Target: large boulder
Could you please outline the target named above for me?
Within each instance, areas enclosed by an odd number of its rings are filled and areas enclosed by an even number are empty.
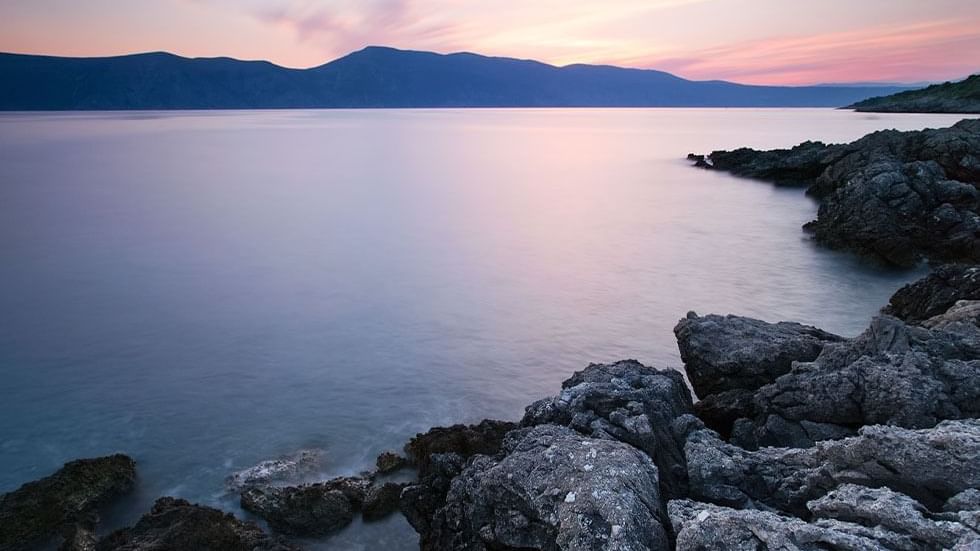
[[[944,313],[957,302],[961,300],[980,300],[980,266],[968,264],[950,264],[937,267],[925,277],[903,287],[891,297],[888,305],[883,309],[883,313],[891,315],[909,323],[918,323]]]
[[[788,372],[795,361],[811,361],[816,359],[826,344],[844,341],[841,337],[810,326],[789,322],[769,323],[748,317],[711,315],[701,316],[691,312],[674,327],[682,361],[694,391],[702,398],[712,394],[738,389],[753,390],[772,382],[778,377]]]
[[[97,551],[161,551],[184,550],[235,551],[298,551],[298,547],[293,546],[277,538],[266,535],[255,523],[240,521],[230,514],[209,507],[192,504],[184,500],[170,497],[164,497],[157,500],[150,512],[146,514],[132,527],[117,531],[100,540],[96,547]]]
[[[431,532],[422,536],[422,549],[490,551],[498,549],[579,550],[656,550],[668,548],[667,516],[659,491],[657,468],[648,456],[631,446],[615,440],[590,438],[568,428],[546,424],[510,432],[504,444],[503,457],[476,456],[453,481],[445,505],[435,516]]]
[[[647,453],[660,468],[660,483],[665,496],[677,496],[686,494],[686,467],[684,461],[683,442],[672,433],[671,426],[674,419],[692,411],[693,406],[690,394],[681,374],[673,369],[659,370],[645,366],[632,359],[611,364],[593,364],[563,382],[561,393],[554,397],[538,401],[527,407],[521,425],[555,424],[567,426],[593,438],[612,438],[631,445]]]
[[[842,484],[852,483],[875,487],[887,487],[915,499],[931,510],[940,510],[951,498],[971,488],[980,487],[980,420],[943,421],[934,428],[915,430],[889,426],[871,426],[862,428],[856,437],[819,442],[812,448],[764,448],[752,451],[724,442],[712,431],[694,426],[688,432],[686,451],[691,498],[736,508],[774,509],[807,519],[811,515],[806,502],[822,497]]]
[[[34,549],[59,536],[71,541],[76,539],[76,532],[87,533],[94,529],[98,519],[97,510],[111,499],[132,490],[135,480],[135,461],[126,455],[117,454],[112,456],[78,460],[67,463],[55,473],[42,479],[25,484],[15,491],[0,496],[0,549],[12,551]],[[87,539],[88,535],[80,535],[79,539]]]

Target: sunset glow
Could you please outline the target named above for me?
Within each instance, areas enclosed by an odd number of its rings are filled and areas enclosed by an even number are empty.
[[[774,0],[622,0],[607,2],[580,0],[502,0],[491,2],[440,0],[143,0],[121,3],[110,0],[12,0],[0,6],[0,51],[78,56],[99,56],[162,50],[192,57],[227,56],[244,59],[265,59],[289,67],[313,67],[370,44],[441,52],[470,51],[491,55],[538,59],[552,64],[601,63],[666,70],[691,79],[724,79],[750,83],[792,84],[886,81],[917,82],[960,78],[978,70],[980,63],[980,7],[975,0],[899,1],[871,0],[858,3],[835,0],[807,4]]]

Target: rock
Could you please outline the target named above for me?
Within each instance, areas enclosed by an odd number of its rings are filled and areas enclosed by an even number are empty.
[[[962,300],[957,302],[944,313],[930,318],[920,323],[922,326],[931,329],[939,329],[949,331],[955,331],[958,325],[964,324],[968,326],[980,326],[980,300]]]
[[[342,477],[326,482],[297,486],[275,487],[249,487],[242,493],[240,501],[242,508],[265,519],[271,528],[280,533],[301,536],[323,536],[337,531],[351,523],[355,512],[360,509],[371,485],[371,480],[354,477]]]
[[[15,491],[0,496],[0,549],[15,551],[31,549],[42,546],[59,535],[67,537],[70,546],[72,540],[83,541],[88,537],[83,532],[93,530],[98,519],[98,509],[113,498],[130,491],[135,484],[135,461],[126,455],[117,454],[112,456],[78,460],[67,463],[55,473],[42,479],[25,484]]]
[[[146,514],[132,527],[117,531],[99,541],[97,551],[159,551],[182,550],[236,551],[295,551],[299,549],[277,538],[267,536],[254,522],[242,522],[230,514],[208,507],[192,504],[184,500],[170,497],[164,497],[157,500],[150,512]]]
[[[980,417],[980,344],[980,328],[973,324],[961,323],[934,330],[910,325],[890,316],[880,316],[873,320],[868,330],[852,341],[828,346],[814,362],[796,362],[791,371],[758,390],[754,397],[755,418],[751,422],[739,421],[732,437],[734,443],[751,448],[761,445],[786,446],[808,446],[821,436],[808,434],[815,428],[825,435],[844,434],[865,425],[888,424],[911,428],[930,427],[942,420]]]
[[[943,506],[943,511],[949,512],[970,511],[980,511],[980,489],[974,488],[970,488],[951,497]]]
[[[271,460],[264,461],[252,467],[234,473],[226,478],[226,485],[231,492],[238,492],[247,487],[258,485],[267,485],[275,481],[293,480],[316,471],[320,467],[322,455],[321,450],[305,449],[291,455]]]
[[[476,454],[495,454],[499,449],[505,433],[517,427],[515,423],[487,419],[475,425],[454,425],[450,427],[435,427],[424,433],[417,434],[404,448],[409,459],[423,474],[427,471],[429,459],[433,454],[454,453],[466,458]]]
[[[671,430],[671,423],[679,416],[691,413],[693,406],[689,392],[681,374],[673,370],[659,370],[647,367],[632,359],[611,364],[593,364],[564,381],[560,395],[536,402],[527,407],[521,424],[526,427],[542,424],[553,424],[567,426],[593,438],[612,438],[631,445],[647,453],[658,466],[660,482],[664,496],[677,496],[686,494],[686,469],[683,451],[684,441],[675,437]]]
[[[404,483],[388,482],[372,486],[368,491],[365,497],[362,507],[362,514],[365,521],[372,521],[381,519],[399,510],[401,491],[410,484]]]
[[[851,484],[845,484],[807,505],[815,518],[828,518],[870,527],[878,527],[909,539],[917,549],[950,549],[958,545],[965,545],[975,542],[980,545],[980,535],[957,521],[955,516],[950,516],[951,520],[933,519],[934,515],[918,502],[904,495],[885,488],[872,488]]]
[[[872,97],[856,103],[848,107],[860,112],[923,113],[980,113],[980,75],[975,74],[957,82],[947,82],[936,84],[923,88],[905,91],[885,96]]]
[[[391,451],[385,451],[378,456],[376,462],[376,468],[378,473],[387,474],[397,471],[407,466],[408,460],[395,452]]]
[[[888,305],[883,309],[883,313],[896,317],[910,323],[918,323],[944,313],[957,302],[961,300],[980,300],[980,266],[965,264],[948,264],[937,267],[927,276],[901,288],[891,297]]]
[[[709,428],[717,432],[727,440],[731,436],[735,422],[739,419],[753,417],[755,416],[754,401],[754,391],[745,389],[734,389],[709,395],[694,404],[694,412],[705,424]]]
[[[429,456],[426,470],[420,474],[418,483],[407,486],[401,493],[399,505],[401,511],[408,521],[419,534],[424,535],[432,531],[432,520],[436,512],[445,505],[446,496],[449,490],[453,478],[461,472],[467,459],[456,453],[437,453]]]
[[[877,487],[887,487],[917,500],[931,510],[938,510],[952,497],[970,488],[980,487],[980,420],[945,421],[932,428],[916,430],[887,426],[863,427],[856,436],[840,440],[819,442],[812,448],[763,448],[753,451],[723,442],[715,432],[705,429],[688,431],[686,449],[691,498],[736,508],[772,509],[804,518],[810,517],[807,502],[821,497],[842,484],[851,483]]]
[[[793,361],[813,361],[827,343],[842,342],[843,338],[813,327],[790,322],[770,323],[746,317],[709,315],[701,317],[692,311],[673,328],[688,377],[697,395],[701,397],[736,389],[753,390],[772,382],[779,376],[788,372]]]
[[[554,425],[540,425],[511,432],[505,439],[503,457],[476,456],[453,482],[445,505],[435,516],[431,532],[422,535],[422,548],[444,550],[541,549],[586,550],[651,550],[668,548],[667,519],[659,491],[656,466],[648,456],[631,446],[615,440],[590,438],[568,428]]]
[[[980,120],[965,119],[949,128],[904,132],[891,130],[872,133],[852,143],[829,146],[808,142],[789,150],[758,151],[746,149],[710,154],[704,164],[739,175],[768,180],[782,185],[791,184],[809,186],[807,192],[821,200],[816,219],[805,226],[818,242],[832,248],[844,249],[900,266],[913,266],[923,258],[943,262],[980,262],[980,190],[980,161],[976,158],[980,147]]]

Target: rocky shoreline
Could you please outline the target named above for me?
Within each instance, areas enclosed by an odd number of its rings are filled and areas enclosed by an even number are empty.
[[[136,484],[136,462],[124,455],[73,461],[57,472],[0,497],[0,550],[25,550],[57,546],[66,551],[138,551],[181,549],[282,551],[300,548],[293,538],[324,537],[350,524],[358,514],[367,522],[401,512],[418,533],[422,550],[499,551],[534,550],[918,550],[937,549],[980,550],[980,265],[978,201],[980,181],[980,119],[937,130],[874,133],[848,145],[803,144],[791,150],[717,152],[693,159],[702,167],[804,187],[822,201],[817,220],[808,225],[819,241],[905,266],[927,259],[964,261],[937,266],[928,276],[897,291],[860,336],[848,338],[796,323],[689,312],[674,329],[687,378],[678,370],[649,368],[634,360],[592,365],[566,379],[557,394],[528,405],[520,422],[485,420],[478,424],[434,428],[409,440],[402,453],[386,452],[362,475],[291,485],[299,475],[315,472],[318,454],[308,449],[228,476],[228,489],[240,495],[241,508],[264,520],[267,528],[215,509],[164,496],[133,526],[96,538],[99,509]]]
[[[349,524],[357,513],[369,521],[400,511],[418,531],[422,550],[892,549],[980,549],[980,266],[942,265],[926,277],[899,290],[862,335],[848,339],[799,323],[770,323],[745,317],[687,314],[674,329],[695,400],[680,371],[650,368],[632,360],[592,365],[565,380],[559,393],[529,405],[519,422],[492,421],[432,429],[407,442],[403,453],[384,452],[373,470],[362,475],[293,486],[278,483],[279,474],[303,467],[313,457],[307,451],[229,477],[229,485],[241,493],[242,507],[265,520],[272,534],[223,512],[170,497],[161,498],[135,526],[95,539],[98,507],[134,487],[135,463],[124,455],[71,462],[55,474],[0,497],[0,549],[33,549],[58,538],[66,550],[238,549],[261,550],[299,549],[288,537],[323,537]],[[416,471],[412,481],[393,481],[389,477],[405,468]]]
[[[746,148],[687,156],[699,167],[772,182],[778,185],[803,187],[820,202],[817,218],[804,226],[820,244],[837,249],[849,250],[893,265],[912,266],[924,260],[936,262],[979,262],[980,255],[980,119],[965,119],[948,128],[905,132],[890,130],[875,132],[848,144],[829,145],[819,142],[806,142],[787,150],[760,151]]]

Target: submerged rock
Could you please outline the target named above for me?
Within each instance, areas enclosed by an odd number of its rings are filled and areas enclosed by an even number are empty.
[[[321,467],[322,450],[306,449],[287,456],[271,460],[264,461],[252,467],[234,473],[226,478],[226,484],[230,491],[238,492],[247,487],[259,485],[267,485],[273,482],[291,480],[313,473]]]
[[[677,496],[686,494],[686,470],[683,448],[684,442],[673,433],[672,424],[675,419],[692,411],[693,406],[690,394],[681,374],[674,370],[659,370],[648,367],[632,359],[611,364],[593,364],[564,381],[560,395],[536,402],[527,407],[522,426],[545,424],[565,425],[593,438],[612,438],[631,445],[649,455],[659,468],[659,480],[665,496]]]
[[[965,264],[948,264],[937,267],[925,277],[903,287],[891,297],[888,305],[883,309],[883,313],[896,317],[910,323],[918,323],[944,313],[957,302],[963,300],[980,300],[980,266]]]
[[[157,500],[150,512],[145,515],[132,527],[117,531],[102,539],[95,548],[99,551],[162,551],[185,550],[234,551],[298,551],[298,547],[293,546],[279,539],[266,535],[255,523],[240,521],[230,514],[209,507],[192,504],[184,500],[170,497],[164,497]]]
[[[37,548],[58,536],[62,536],[70,543],[75,540],[77,546],[91,540],[90,534],[98,520],[98,509],[110,500],[131,490],[135,481],[135,461],[126,455],[117,454],[110,456],[69,462],[52,475],[23,485],[18,489],[0,497],[0,549],[16,551]]]
[[[845,249],[901,266],[911,266],[926,258],[937,261],[980,261],[980,156],[980,120],[966,119],[949,128],[904,132],[890,130],[875,132],[849,144],[830,145],[808,142],[789,150],[758,151],[749,149],[713,152],[699,165],[783,184],[808,186],[808,193],[822,200],[816,219],[805,226],[821,244],[834,248]]]
[[[444,507],[437,511],[430,532],[422,535],[422,548],[445,550],[542,549],[587,550],[668,549],[667,517],[659,492],[657,469],[650,458],[632,446],[614,440],[589,438],[568,428],[547,424],[514,431],[507,436],[502,457],[476,456],[453,481]]]

